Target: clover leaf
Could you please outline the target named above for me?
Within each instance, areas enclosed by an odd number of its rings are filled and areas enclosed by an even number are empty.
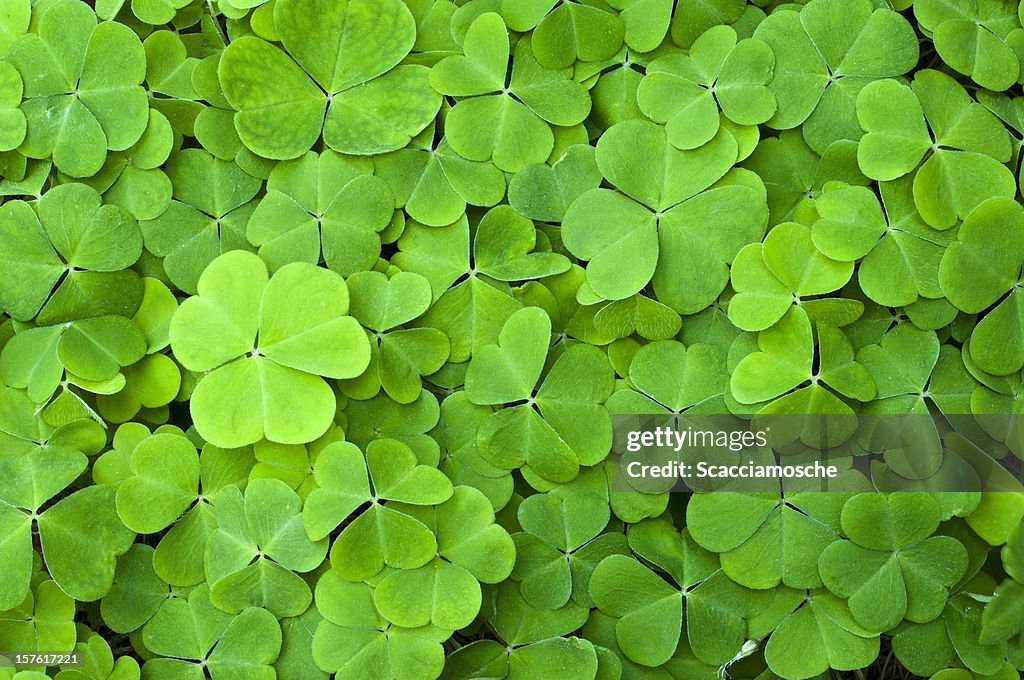
[[[217,524],[206,545],[205,568],[212,603],[225,611],[237,613],[248,607],[265,607],[278,616],[298,616],[308,607],[311,597],[308,586],[296,573],[314,570],[323,560],[327,551],[326,540],[313,541],[308,538],[302,524],[300,498],[284,482],[274,479],[256,479],[249,482],[244,493],[232,484],[224,487],[212,498],[213,514]]]
[[[944,62],[956,71],[970,77],[985,89],[997,91],[1006,90],[1017,82],[1020,63],[1012,45],[1016,45],[1013,34],[1021,28],[1014,8],[962,2],[944,3],[933,0],[925,0],[914,4],[914,14],[922,29],[930,35],[938,53]]]
[[[409,404],[402,404],[391,399],[383,393],[365,401],[350,399],[343,413],[347,422],[346,438],[364,449],[371,442],[382,439],[396,439],[414,450],[418,459],[433,464],[440,458],[439,445],[429,434],[438,424],[440,407],[437,398],[425,388],[416,400]]]
[[[482,613],[492,624],[498,639],[503,642],[505,651],[509,656],[510,666],[516,653],[522,651],[523,656],[534,657],[533,663],[543,663],[543,653],[539,651],[545,646],[564,646],[563,651],[571,651],[575,647],[577,653],[568,655],[582,661],[586,656],[586,643],[573,637],[563,641],[557,638],[571,633],[581,627],[587,618],[587,609],[572,602],[556,610],[544,610],[533,607],[524,600],[515,584],[507,582],[487,589],[484,595]],[[555,654],[556,658],[563,655]]]
[[[557,3],[553,0],[528,0],[522,3],[511,0],[502,0],[501,5],[502,16],[513,31],[525,31],[534,29],[535,40],[539,41],[538,47],[538,59],[546,68],[564,68],[572,65],[574,61],[602,61],[611,57],[618,51],[622,43],[625,29],[618,17],[597,7],[578,2]]]
[[[8,481],[0,491],[0,519],[9,537],[2,549],[10,567],[10,575],[0,590],[0,608],[12,608],[26,596],[32,576],[33,534],[37,529],[44,560],[50,575],[64,591],[77,599],[88,601],[99,599],[109,590],[117,555],[127,552],[135,535],[119,521],[113,507],[114,487],[109,485],[94,485],[64,495],[52,503],[54,498],[70,486],[85,469],[87,460],[81,450],[63,445],[58,441],[38,443],[34,440],[39,436],[31,402],[8,391],[6,404],[8,408],[18,403],[27,417],[20,434],[2,434],[6,454],[0,464],[0,474]]]
[[[138,141],[126,150],[109,154],[103,168],[86,182],[103,193],[109,203],[120,206],[140,220],[152,219],[163,213],[170,204],[173,191],[171,180],[160,167],[168,161],[174,142],[173,130],[167,118],[157,110],[150,109],[147,127]]]
[[[821,154],[814,151],[803,138],[798,130],[786,130],[777,137],[770,137],[761,141],[742,165],[762,178],[767,191],[767,200],[770,212],[769,223],[773,225],[794,220],[812,205],[810,201],[820,195],[825,185],[831,182],[842,182],[853,185],[864,186],[871,184],[857,165],[858,144],[848,140],[842,140],[832,144]]]
[[[15,200],[5,204],[0,213],[0,239],[7,258],[23,252],[26,257],[5,261],[0,279],[0,302],[16,319],[27,320],[37,316],[39,323],[48,324],[107,314],[133,314],[141,299],[141,285],[136,274],[126,270],[137,261],[141,253],[141,236],[137,223],[127,212],[115,206],[103,204],[98,193],[83,184],[66,184],[51,189],[39,200],[38,217],[27,203]]]
[[[109,591],[115,572],[116,557],[130,549],[135,534],[124,526],[114,510],[115,489],[108,485],[94,485],[79,490],[63,498],[38,516],[37,522],[44,560],[50,573],[63,590],[78,599],[86,601],[98,599]]]
[[[866,295],[874,301],[887,306],[908,306],[921,299],[937,299],[941,291],[937,275],[939,262],[951,237],[924,224],[914,205],[910,178],[906,177],[881,184],[882,207],[869,189],[855,186],[838,186],[823,193],[815,203],[820,217],[813,225],[812,232],[815,244],[824,254],[839,260],[861,260],[858,270],[858,280]]]
[[[611,421],[603,403],[612,392],[612,372],[606,356],[583,345],[570,346],[552,365],[544,380],[540,380],[551,332],[550,318],[540,308],[525,308],[512,315],[501,329],[497,344],[484,346],[472,359],[466,372],[466,393],[471,402],[483,405],[524,402],[496,412],[483,423],[478,434],[481,456],[498,468],[511,469],[527,466],[531,472],[551,481],[569,481],[575,477],[581,465],[593,464],[603,458],[611,445]]]
[[[370,160],[344,157],[331,150],[319,155],[309,151],[303,157],[276,165],[267,181],[267,192],[249,218],[246,235],[273,271],[290,262],[320,263],[321,256],[329,268],[345,276],[370,267],[380,254],[379,232],[389,225],[394,212],[391,193],[384,181],[374,176]]]
[[[412,680],[428,680],[438,677],[445,663],[442,643],[450,637],[451,631],[429,626],[409,629],[391,624],[381,616],[374,602],[375,588],[371,585],[346,581],[333,571],[326,571],[316,586],[316,605],[325,618],[317,626],[312,643],[313,657],[318,667],[340,678],[386,677],[391,678],[400,677]]]
[[[948,588],[956,584],[967,569],[967,551],[954,537],[931,535],[937,527],[940,517],[938,504],[925,493],[898,493],[889,495],[860,494],[850,498],[843,507],[842,518],[843,531],[851,539],[836,542],[825,549],[818,560],[821,576],[829,590],[848,599],[847,603],[855,620],[867,629],[880,632],[892,628],[904,618],[921,623],[932,620],[940,614],[948,596]]]
[[[260,189],[260,181],[245,172],[236,164],[218,159],[200,149],[190,149],[177,153],[167,169],[174,186],[174,200],[163,214],[141,223],[147,251],[163,259],[163,268],[171,282],[183,291],[194,294],[200,275],[216,257],[226,252],[247,247],[245,226],[255,206],[251,201]]]
[[[426,564],[437,551],[436,538],[422,522],[382,501],[393,501],[415,505],[440,503],[452,496],[452,483],[434,467],[419,463],[413,449],[394,439],[382,439],[370,443],[366,448],[365,460],[357,447],[350,443],[330,445],[320,456],[329,456],[315,470],[317,488],[312,491],[302,517],[310,537],[325,537],[367,501],[371,506],[347,524],[331,548],[332,566],[344,577],[351,580],[366,580],[377,574],[386,566],[413,570]]]
[[[733,658],[745,641],[746,625],[744,619],[752,604],[747,591],[724,577],[720,571],[701,571],[683,575],[684,582],[674,584],[663,579],[632,557],[624,555],[611,555],[598,564],[590,580],[590,593],[599,610],[618,619],[615,628],[617,641],[626,657],[642,666],[658,666],[670,660],[684,634],[697,657],[717,666]],[[717,620],[716,634],[712,636],[703,621]]]
[[[359,396],[373,396],[382,388],[392,398],[401,403],[411,403],[418,398],[423,388],[421,377],[433,374],[443,366],[450,354],[450,341],[444,333],[434,328],[415,328],[395,330],[397,326],[410,322],[428,309],[431,299],[430,283],[424,276],[410,272],[399,272],[390,278],[379,272],[368,271],[353,274],[347,282],[352,296],[352,314],[372,333],[370,370],[352,383],[362,383]]]
[[[222,449],[207,443],[199,456],[200,472],[199,492],[192,507],[161,536],[153,556],[153,569],[162,581],[180,587],[196,586],[206,580],[205,567],[205,553],[210,537],[217,527],[211,501],[218,491],[229,485],[241,489],[247,484],[254,457],[250,449]],[[128,426],[122,426],[115,436],[115,443],[127,450],[128,456],[149,435],[148,431],[131,434],[122,432]],[[126,479],[131,469],[126,464],[124,474]]]
[[[140,664],[131,656],[118,656],[116,660],[109,645],[102,636],[89,631],[88,637],[77,641],[74,648],[78,661],[76,665],[64,668],[56,674],[62,680],[79,680],[84,677],[93,680],[138,680],[140,676]]]
[[[719,109],[730,120],[739,125],[756,125],[768,121],[776,111],[775,96],[768,88],[775,60],[773,51],[761,40],[749,38],[738,42],[735,30],[727,26],[715,26],[704,33],[693,43],[687,55],[675,53],[656,59],[647,66],[647,74],[638,88],[638,105],[654,122],[665,123],[669,141],[679,149],[694,149],[710,141],[717,134],[720,123]]]
[[[513,541],[506,530],[498,524],[493,510],[482,493],[469,487],[457,486],[450,498],[432,508],[422,505],[406,509],[412,515],[417,517],[434,532],[437,539],[439,557],[468,572],[481,583],[492,584],[501,582],[508,577],[513,568],[515,560],[515,549]]]
[[[169,598],[143,629],[143,641],[154,656],[143,664],[144,675],[158,680],[182,677],[203,677],[205,668],[213,680],[227,679],[251,674],[261,678],[274,673],[270,665],[278,656],[282,643],[281,628],[274,616],[265,609],[249,607],[236,616],[217,609],[210,601],[209,588],[204,585],[196,588],[186,597]]]
[[[427,226],[440,227],[453,224],[465,214],[467,205],[486,207],[494,206],[504,197],[506,185],[504,174],[490,161],[470,161],[456,153],[445,138],[438,143],[423,149],[408,148],[373,158],[375,172],[388,183],[395,195],[395,201],[411,218]]]
[[[732,492],[697,494],[687,508],[688,526],[695,541],[705,548],[720,553],[722,568],[730,578],[744,586],[761,589],[773,587],[781,583],[794,588],[814,588],[823,585],[813,560],[809,563],[806,557],[820,554],[822,550],[838,539],[838,517],[845,498],[840,494],[817,495],[813,493],[795,494],[743,494]]]
[[[851,670],[866,667],[877,656],[880,645],[879,638],[860,627],[843,607],[842,602],[823,589],[809,591],[799,606],[784,618],[772,634],[765,648],[765,659],[770,669],[781,677],[812,678],[830,669]]]
[[[75,611],[75,601],[52,580],[41,580],[17,605],[0,612],[0,638],[7,645],[34,652],[40,652],[57,649],[72,650],[75,644],[77,633],[74,621]]]
[[[125,25],[114,22],[99,22],[89,6],[78,0],[62,0],[37,9],[34,19],[37,31],[17,37],[7,49],[6,60],[20,72],[25,85],[23,110],[27,123],[27,133],[20,149],[30,158],[51,158],[58,169],[72,177],[89,177],[101,169],[109,150],[120,151],[132,146],[142,136],[148,121],[148,99],[141,85],[145,76],[145,54],[136,33]]]
[[[802,404],[804,408],[810,407],[814,413],[850,413],[849,407],[819,383],[813,369],[814,349],[815,344],[809,319],[802,307],[792,306],[775,325],[758,333],[757,340],[758,350],[745,356],[734,369],[730,382],[733,395],[740,403],[753,404],[773,399],[811,380],[811,384],[787,395],[774,404],[774,408],[782,410],[784,404]],[[841,343],[845,341],[842,335],[835,339]]]
[[[1017,371],[1024,363],[1024,340],[1011,319],[1016,318],[1021,300],[1017,290],[1021,272],[1018,254],[1024,246],[1022,241],[1024,210],[1014,200],[995,198],[982,203],[970,213],[942,258],[939,270],[939,280],[944,294],[958,308],[971,313],[981,312],[998,302],[997,306],[986,314],[971,333],[971,359],[983,370],[996,375],[1006,375]]]
[[[520,591],[525,601],[533,606],[550,610],[559,609],[571,599],[581,605],[591,604],[587,588],[590,574],[602,559],[613,553],[625,554],[627,550],[624,542],[615,534],[601,535],[610,517],[606,498],[586,490],[563,486],[544,494],[532,495],[519,506],[518,517],[524,531],[515,535],[517,559],[511,578],[519,582]]]
[[[725,354],[713,345],[698,342],[687,347],[676,340],[661,340],[644,345],[634,354],[629,366],[629,377],[634,390],[618,390],[608,399],[608,408],[615,413],[683,413],[691,410],[711,412],[725,408],[722,399],[727,388],[728,378]]]
[[[343,378],[359,375],[369,363],[369,343],[355,320],[347,315],[349,303],[347,286],[336,273],[305,263],[291,263],[269,277],[264,262],[250,252],[238,251],[221,255],[204,271],[198,282],[198,294],[182,303],[171,322],[171,344],[180,362],[190,370],[211,372],[195,387],[191,407],[198,431],[211,443],[229,448],[253,443],[265,437],[283,443],[304,443],[324,434],[332,420],[335,408],[335,396],[320,376]],[[292,403],[287,413],[279,410],[284,401]],[[235,414],[228,422],[221,417],[226,411]],[[239,394],[237,384],[248,386]]]
[[[96,398],[96,407],[101,416],[110,422],[119,423],[128,421],[145,410],[149,415],[156,411],[163,413],[179,393],[182,381],[181,371],[177,364],[165,354],[148,354],[136,363],[121,370],[126,384],[121,390],[113,394],[98,394]]]
[[[441,421],[436,431],[441,447],[439,469],[447,475],[456,486],[467,486],[479,490],[488,500],[495,511],[503,509],[512,498],[514,490],[514,479],[510,472],[490,465],[480,456],[476,436],[479,425],[493,410],[489,407],[475,405],[468,401],[464,391],[459,391],[444,400],[441,406]]]
[[[500,15],[487,13],[476,18],[466,35],[463,46],[464,54],[447,57],[432,67],[430,78],[432,87],[444,94],[463,98],[452,109],[446,121],[447,140],[457,154],[472,161],[492,161],[500,170],[515,172],[528,165],[545,161],[555,145],[550,125],[571,126],[582,122],[590,111],[590,103],[583,87],[569,78],[566,63],[549,69],[538,63],[529,40],[521,40],[516,47],[511,78],[506,86],[509,51],[508,32]]]
[[[595,153],[592,147],[585,145],[572,145],[559,158],[549,165],[542,163],[526,166],[515,174],[509,184],[508,202],[521,214],[531,219],[550,222],[560,222],[573,201],[588,190],[599,188],[602,179],[600,171],[596,164]]]
[[[194,446],[188,439],[171,434],[157,434],[136,445],[132,452],[130,466],[133,474],[118,486],[116,503],[119,516],[127,527],[138,533],[154,533],[165,528],[176,520],[194,501],[198,493],[199,475],[199,459]]]
[[[476,260],[479,256],[476,246],[480,233],[471,241],[469,221],[465,218],[443,228],[430,228],[410,223],[398,242],[399,251],[395,256],[396,263],[404,270],[421,274],[429,280],[435,301],[421,319],[420,324],[438,329],[447,335],[451,344],[450,362],[466,362],[474,350],[495,341],[503,323],[523,305],[514,298],[510,287],[478,270]],[[528,224],[512,211],[502,209],[490,220],[500,256],[502,247],[507,250],[495,264],[503,264],[504,259],[532,264],[530,257],[536,243],[536,231],[527,231]],[[565,260],[559,257],[540,258],[558,271],[565,269]],[[507,234],[500,232],[507,223],[511,228]],[[481,240],[481,252],[486,248]],[[463,275],[469,276],[458,282]]]
[[[769,87],[775,94],[778,110],[767,123],[770,127],[785,130],[803,124],[803,136],[812,149],[821,154],[835,141],[845,139],[859,140],[860,131],[850,118],[852,103],[859,91],[874,79],[902,75],[915,67],[919,57],[918,42],[912,26],[901,15],[885,7],[878,8],[868,0],[847,3],[836,0],[812,0],[797,12],[790,9],[774,13],[759,24],[754,32],[754,37],[768,44],[775,54],[775,75]],[[884,43],[887,47],[880,51],[877,46]]]
[[[110,592],[101,599],[100,610],[105,622],[114,630],[121,633],[129,633],[139,629],[156,614],[168,597],[170,590],[168,585],[156,573],[153,567],[154,549],[146,545],[136,544],[119,558]]]
[[[84,469],[86,460],[81,452],[60,448],[42,448],[37,451],[31,443],[12,438],[4,443],[12,450],[3,462],[3,469],[10,480],[21,479],[20,484],[11,483],[4,491],[0,512],[3,516],[2,522],[9,537],[3,552],[10,570],[0,595],[0,609],[10,609],[19,604],[29,591],[32,568],[32,524],[40,507],[74,480]]]
[[[512,648],[506,648],[492,640],[483,640],[467,645],[460,656],[457,652],[450,657],[455,673],[472,673],[475,666],[481,668],[485,672],[516,680],[559,674],[573,680],[595,677],[599,670],[609,663],[606,658],[598,655],[600,649],[585,639],[574,637],[568,638],[553,637]]]
[[[24,85],[21,76],[17,70],[6,61],[0,67],[0,151],[10,151],[15,149],[21,144],[25,137],[27,126],[25,115],[18,107],[21,103]]]
[[[91,385],[112,381],[118,389],[124,385],[124,378],[118,371],[139,361],[145,353],[145,341],[141,331],[129,320],[119,316],[102,316],[70,322],[65,325],[30,328],[14,336],[0,352],[0,376],[10,386],[26,389],[28,397],[38,404],[44,404],[50,401],[55,391],[62,385],[66,392],[68,384]],[[102,387],[94,390],[102,393]]]
[[[1001,164],[1009,158],[1007,132],[997,119],[969,96],[962,86],[949,76],[935,70],[923,70],[915,74],[912,88],[895,80],[880,80],[865,86],[857,96],[857,115],[865,134],[858,147],[858,162],[865,175],[878,180],[895,179],[915,170],[914,197],[917,208],[927,224],[938,229],[949,228],[987,198],[999,196],[1011,197],[1015,191],[1013,175]]]
[[[326,536],[357,509],[372,498],[365,461],[358,447],[350,443],[334,443],[323,450],[318,458],[314,472],[316,486],[307,499],[303,509],[303,520],[308,534],[318,540]]]
[[[1011,136],[1011,147],[1014,148],[1020,141],[1021,137],[1024,133],[1024,121],[1020,119],[1021,111],[1020,104],[1007,96],[985,90],[978,92],[976,96],[978,101],[1001,120],[1009,129]],[[1021,156],[1019,152],[1013,150],[1010,161],[1011,169],[1016,170],[1019,178]]]
[[[485,496],[474,488],[456,488],[451,498],[433,508],[421,505],[409,508],[409,513],[431,528],[437,538],[438,554],[430,563],[415,569],[394,571],[380,580],[374,594],[374,601],[380,613],[393,624],[413,628],[430,625],[443,629],[455,630],[470,625],[479,612],[482,598],[479,582],[494,583],[507,578],[512,570],[516,549],[507,532],[494,522],[494,515]]]
[[[568,209],[563,222],[563,239],[570,252],[587,262],[587,282],[598,296],[615,301],[637,293],[652,281],[659,300],[680,313],[693,313],[708,306],[723,290],[728,278],[728,264],[741,245],[757,240],[764,231],[766,211],[764,196],[755,180],[753,187],[737,177],[737,182],[726,181],[712,187],[732,166],[736,158],[736,141],[723,128],[711,142],[693,151],[679,151],[669,144],[664,129],[650,122],[631,121],[618,124],[603,135],[597,146],[597,163],[606,179],[623,192],[597,188],[580,196]],[[711,233],[703,228],[708,214],[733,214]]]
[[[671,338],[679,332],[682,324],[680,315],[672,309],[645,295],[637,294],[630,298],[599,304],[600,308],[593,316],[594,330],[613,338],[626,338],[635,333],[643,338],[656,341]]]
[[[307,152],[321,135],[332,150],[366,156],[400,149],[428,125],[440,108],[441,97],[429,87],[427,67],[416,65],[399,65],[415,43],[415,20],[406,5],[398,0],[386,0],[382,3],[360,0],[335,3],[322,0],[288,0],[274,3],[273,23],[286,51],[254,36],[245,36],[231,42],[219,63],[219,75],[225,96],[236,111],[234,125],[243,143],[258,155],[277,160],[296,158]]]
[[[771,327],[782,317],[794,302],[798,304],[803,297],[825,294],[837,290],[847,283],[853,272],[852,264],[831,259],[818,250],[813,241],[811,230],[801,224],[791,222],[778,225],[769,232],[762,243],[748,245],[737,254],[731,273],[732,284],[736,294],[730,302],[729,311],[730,318],[739,328],[752,331]]]

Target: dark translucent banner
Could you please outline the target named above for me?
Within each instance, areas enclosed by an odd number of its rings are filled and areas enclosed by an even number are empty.
[[[683,414],[614,415],[614,491],[663,492],[856,492],[861,491],[1024,492],[1024,461],[1022,457],[1022,415],[972,416],[924,414],[762,415],[749,420],[732,415]]]

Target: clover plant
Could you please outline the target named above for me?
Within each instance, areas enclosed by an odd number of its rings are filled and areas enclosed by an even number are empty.
[[[550,680],[827,680],[853,677],[1014,680],[1024,668],[1024,492],[931,489],[925,479],[939,472],[979,481],[962,460],[989,456],[1019,470],[1024,399],[1024,210],[1020,193],[1024,139],[1024,2],[982,0],[7,0],[0,3],[0,680]],[[829,445],[843,489],[823,494],[809,485],[754,491],[734,481],[674,495],[665,483],[630,492],[616,480],[616,422],[644,415],[746,423],[777,415],[832,415],[840,425],[822,430],[805,420],[779,450],[801,462]],[[863,422],[892,423],[924,439],[862,467],[874,435]]]

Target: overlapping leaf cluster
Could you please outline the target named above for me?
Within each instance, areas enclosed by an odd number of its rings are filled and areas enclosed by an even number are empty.
[[[872,665],[884,641],[911,673],[940,680],[1013,679],[1024,666],[1024,498],[1015,494],[930,493],[885,475],[847,474],[848,494],[626,493],[610,488],[611,414],[971,414],[994,454],[1021,456],[1020,430],[991,415],[1024,413],[1024,214],[1019,193],[1024,125],[1024,3],[990,0],[196,0],[3,0],[0,20],[0,650],[78,652],[80,666],[0,671],[13,680],[437,679],[692,680],[720,677],[801,680]],[[925,477],[943,463],[941,456],[886,461],[903,477]]]

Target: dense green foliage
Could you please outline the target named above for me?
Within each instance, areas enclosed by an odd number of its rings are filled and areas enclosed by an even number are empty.
[[[843,493],[628,493],[611,489],[612,414],[646,414],[962,414],[993,455],[1022,457],[1022,430],[995,415],[1024,413],[1024,216],[1019,187],[1024,127],[1024,3],[988,0],[192,0],[0,0],[0,653],[77,651],[81,665],[0,670],[6,680],[435,680],[712,680],[805,680],[872,665],[884,641],[908,671],[937,680],[1013,680],[1024,666],[1024,494],[934,493],[916,482],[943,465],[942,455],[892,459],[870,476],[849,470]],[[970,446],[955,430],[940,428],[945,447]]]

